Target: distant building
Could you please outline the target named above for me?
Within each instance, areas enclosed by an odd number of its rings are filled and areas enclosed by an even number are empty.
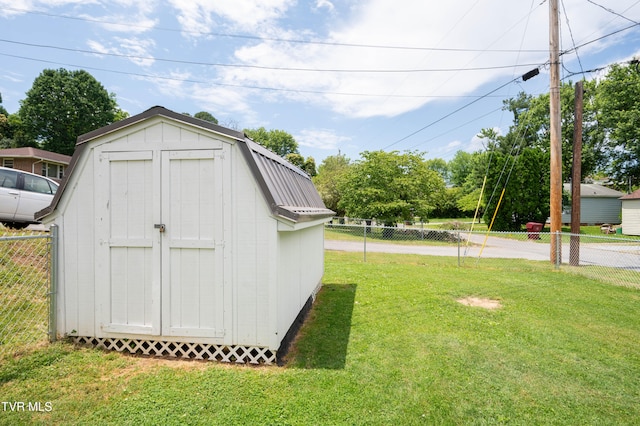
[[[31,147],[22,147],[20,148],[12,148],[0,150],[0,166],[16,169],[48,177],[58,181],[62,180],[66,169],[70,162],[71,157],[69,156]]]
[[[640,189],[622,197],[621,196],[622,210],[622,234],[640,236]]]
[[[624,196],[624,193],[596,184],[581,184],[580,187],[581,206],[580,211],[580,222],[585,225],[612,224],[619,224],[621,221],[621,212],[622,204],[620,197]],[[562,223],[567,224],[571,223],[571,206],[565,206],[562,216]],[[571,193],[571,184],[564,184],[564,190]]]

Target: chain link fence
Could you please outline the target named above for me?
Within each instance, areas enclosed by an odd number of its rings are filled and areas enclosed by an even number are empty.
[[[50,298],[51,289],[52,233],[35,231],[13,231],[6,229],[0,229],[0,359],[27,351],[31,348],[45,343],[49,340],[55,340],[55,333],[51,319],[53,312],[51,308],[52,298]]]
[[[325,249],[362,252],[365,262],[367,253],[377,252],[458,257],[458,265],[475,263],[487,258],[499,258],[506,266],[508,261],[527,260],[553,262],[550,266],[587,277],[601,280],[614,284],[640,288],[640,238],[621,235],[578,235],[566,233],[551,234],[547,232],[489,232],[472,230],[471,224],[455,222],[437,224],[427,223],[404,223],[394,227],[385,227],[368,220],[354,220],[336,219],[325,226]],[[552,246],[556,253],[551,254]]]

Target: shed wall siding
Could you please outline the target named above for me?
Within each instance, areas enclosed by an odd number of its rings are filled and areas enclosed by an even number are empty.
[[[626,235],[640,235],[640,200],[630,199],[632,200],[624,200],[622,204],[622,233]]]
[[[94,220],[93,197],[94,193],[93,164],[91,160],[80,166],[67,192],[65,201],[60,208],[65,213],[56,221],[60,228],[60,260],[63,267],[59,268],[59,282],[63,284],[59,287],[58,330],[61,334],[70,334],[75,331],[78,335],[94,335],[95,303],[95,293],[93,284],[94,276],[94,240],[92,230],[94,226]]]
[[[234,317],[236,340],[248,344],[272,346],[275,338],[273,311],[275,307],[271,296],[276,277],[274,246],[276,242],[276,221],[272,218],[263,196],[242,156],[237,147],[232,150],[233,168],[233,200],[234,222],[232,230],[235,294]]]
[[[322,278],[324,267],[324,250],[323,245],[324,231],[323,224],[293,232],[279,232],[278,251],[278,324],[278,334],[282,339],[308,299],[319,284]]]

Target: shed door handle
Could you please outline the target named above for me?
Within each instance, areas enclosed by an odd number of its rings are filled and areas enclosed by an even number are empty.
[[[166,229],[165,224],[156,224],[155,223],[154,228],[158,229],[161,233],[165,232]]]

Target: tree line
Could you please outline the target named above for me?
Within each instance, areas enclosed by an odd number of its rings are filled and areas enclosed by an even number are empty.
[[[534,96],[521,92],[515,97],[504,101],[503,109],[511,113],[514,120],[504,136],[494,129],[481,129],[477,135],[483,142],[483,149],[473,152],[458,151],[449,162],[442,159],[425,159],[426,153],[415,151],[364,151],[355,162],[340,154],[327,157],[317,168],[313,157],[304,158],[300,153],[295,138],[284,130],[259,128],[243,130],[249,137],[287,159],[311,175],[327,207],[341,216],[372,218],[391,226],[401,221],[439,217],[467,217],[474,214],[477,207],[488,224],[495,214],[494,230],[519,230],[529,221],[544,222],[549,214],[549,94]],[[129,115],[118,107],[115,94],[107,92],[101,84],[86,71],[48,70],[38,75],[17,112],[11,115],[3,107],[0,93],[0,148],[32,146],[68,155],[73,153],[77,136],[125,118]],[[612,187],[629,192],[640,185],[640,66],[636,59],[626,64],[612,66],[603,77],[584,82],[583,141],[582,178],[605,181]],[[561,84],[563,181],[567,181],[571,175],[575,91],[571,81]],[[210,112],[200,111],[193,116],[218,124],[217,120]]]
[[[360,159],[353,161],[341,155],[327,157],[320,165],[314,181],[327,206],[341,216],[372,218],[389,225],[408,220],[427,220],[433,217],[470,217],[478,209],[486,224],[494,218],[494,230],[520,231],[527,222],[545,222],[549,215],[550,141],[549,94],[534,96],[522,92],[503,102],[503,109],[513,114],[513,122],[504,136],[493,129],[481,129],[477,136],[483,141],[484,148],[473,153],[458,151],[449,162],[439,159],[424,159],[424,152],[362,152]],[[640,186],[640,73],[638,61],[633,60],[629,64],[612,66],[604,77],[584,82],[582,180],[597,180],[624,192],[630,192]],[[571,175],[574,120],[574,85],[571,81],[561,84],[563,181],[568,182]],[[568,193],[563,195],[565,205],[570,205]]]

